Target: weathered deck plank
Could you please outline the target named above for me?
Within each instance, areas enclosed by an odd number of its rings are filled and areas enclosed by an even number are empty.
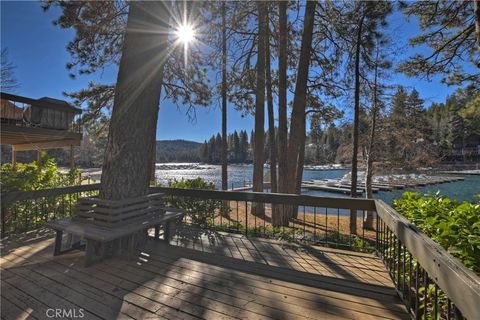
[[[396,295],[387,273],[380,261],[372,255],[318,247],[305,247],[226,234],[217,234],[209,239],[202,236],[195,241],[172,241],[170,246],[164,243],[149,241],[144,249],[138,251],[135,260],[111,259],[90,268],[84,268],[82,262],[83,252],[74,252],[53,258],[53,239],[44,235],[37,239],[25,239],[2,246],[1,270],[2,274],[2,319],[44,319],[48,308],[82,309],[88,319],[291,319],[407,319],[408,315]]]

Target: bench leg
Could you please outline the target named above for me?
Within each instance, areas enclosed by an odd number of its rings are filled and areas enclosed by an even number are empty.
[[[157,240],[159,239],[160,231],[160,225],[156,225],[155,228],[155,233],[154,237],[156,241]]]
[[[63,231],[61,231],[57,230],[56,233],[54,249],[54,256],[60,255],[61,253],[62,241],[63,235]]]
[[[128,260],[132,260],[133,258],[136,246],[136,238],[135,234],[131,234],[128,238],[128,245],[127,252]]]
[[[87,241],[85,253],[85,267],[88,267],[99,261],[103,260],[103,259],[105,255],[105,243],[93,240],[88,239],[85,241]]]

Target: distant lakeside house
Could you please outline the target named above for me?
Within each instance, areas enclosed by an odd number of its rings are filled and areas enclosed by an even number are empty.
[[[458,137],[453,141],[451,153],[447,158],[449,161],[458,162],[476,162],[480,161],[480,134],[472,134],[464,138],[462,137]]]

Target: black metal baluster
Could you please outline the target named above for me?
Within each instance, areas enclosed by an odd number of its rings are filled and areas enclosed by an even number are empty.
[[[257,233],[257,227],[256,218],[257,220],[258,207],[259,203],[255,203],[255,208],[254,219],[254,234],[256,237]],[[254,204],[252,204],[252,208],[253,206]]]
[[[450,320],[451,318],[451,302],[449,298],[447,296],[447,320]]]
[[[314,234],[313,241],[315,244],[316,240],[316,227],[317,229],[316,220],[316,207],[314,207]]]
[[[413,266],[412,259],[412,255],[413,254],[409,253],[409,278],[408,295],[408,306],[411,311],[412,290],[412,276],[413,278],[412,271]]]
[[[362,217],[362,238],[365,239],[365,222],[364,224],[365,218],[365,210],[361,211],[363,212]],[[362,249],[365,245],[365,241],[362,241]]]
[[[397,238],[393,234],[392,232],[393,240],[393,253],[392,257],[393,263],[393,280],[397,288],[398,288],[399,283],[397,278],[396,280],[398,263],[397,254]]]
[[[401,263],[402,255],[401,257],[402,247],[400,239],[397,239],[397,245],[398,243],[397,252],[398,250],[397,257],[397,286],[400,291],[400,284],[401,280],[400,271]],[[401,291],[402,293],[403,296],[403,291]]]
[[[328,239],[328,208],[324,208],[326,209],[325,212],[326,213],[325,218],[325,242],[327,245]]]
[[[15,203],[14,206],[14,228],[13,232],[16,232],[17,231],[18,223],[18,216],[17,207],[17,203]]]
[[[266,212],[264,212],[263,223],[263,234],[265,238],[266,232]],[[270,203],[271,207],[271,219],[273,218],[274,204],[272,203]]]
[[[27,231],[28,229],[28,217],[27,208],[26,210],[27,206],[25,206],[25,209],[23,213],[24,213],[24,217],[25,229],[23,230]]]
[[[438,315],[438,286],[435,282],[434,299],[434,319],[436,320]]]
[[[406,290],[406,270],[406,248],[402,243],[403,252],[402,256],[403,266],[403,271],[402,288],[403,291],[402,291],[404,295],[406,294],[405,290]]]
[[[248,236],[248,203],[249,202],[245,201],[245,235]]]
[[[340,242],[340,225],[339,212],[339,208],[337,208],[337,246]]]
[[[239,225],[240,227],[239,218],[239,207],[238,200],[236,201],[236,205],[237,221],[237,233],[239,230]]]
[[[303,209],[303,240],[307,239],[306,238],[306,208],[304,204]]]
[[[418,319],[419,317],[419,305],[420,301],[419,296],[419,289],[420,281],[419,283],[420,271],[419,269],[420,267],[417,261],[415,276],[415,318]]]
[[[428,275],[426,271],[424,269],[424,285],[425,283],[424,290],[424,319],[428,318],[427,317],[427,310],[428,304],[427,306],[428,300],[428,281]]]

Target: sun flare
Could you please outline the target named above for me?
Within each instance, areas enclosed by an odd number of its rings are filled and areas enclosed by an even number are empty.
[[[179,27],[176,32],[178,39],[181,43],[187,44],[191,42],[195,39],[195,32],[192,26],[187,24],[186,24],[179,26]]]

